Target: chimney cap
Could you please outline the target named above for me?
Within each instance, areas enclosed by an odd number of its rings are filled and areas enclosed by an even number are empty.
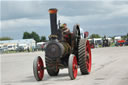
[[[55,8],[51,8],[50,10],[49,8],[49,13],[52,14],[53,14],[57,13],[57,9]]]

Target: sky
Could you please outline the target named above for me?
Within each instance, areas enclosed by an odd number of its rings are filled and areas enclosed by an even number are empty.
[[[75,0],[49,0],[5,0],[1,0],[0,14],[1,18],[0,23],[1,27],[0,27],[1,37],[10,37],[14,39],[22,39],[24,31],[25,32],[30,32],[34,31],[40,35],[41,36],[46,36],[48,39],[48,37],[50,34],[50,23],[48,9],[51,8],[57,8],[58,10],[57,17],[58,15],[57,19],[61,21],[62,25],[63,23],[67,23],[69,29],[72,31],[74,25],[76,24],[80,24],[80,27],[84,29],[84,31],[88,31],[90,35],[94,33],[99,35],[104,36],[104,35],[109,36],[126,35],[128,32],[128,1],[122,0]]]

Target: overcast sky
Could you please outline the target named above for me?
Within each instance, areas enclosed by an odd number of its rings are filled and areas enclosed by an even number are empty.
[[[2,35],[0,36],[6,36],[10,37],[14,39],[20,39],[23,37],[23,33],[27,31],[27,32],[31,32],[33,31],[37,32],[40,36],[45,35],[43,36],[48,36],[50,33],[50,25],[48,9],[51,8],[57,8],[58,10],[58,20],[62,21],[60,22],[62,23],[66,22],[71,31],[73,29],[73,25],[78,23],[84,30],[84,31],[88,31],[91,35],[93,33],[97,34],[110,36],[119,35],[126,35],[128,32],[128,1],[107,1],[101,0],[97,1],[93,0],[88,1],[78,0],[62,1],[64,0],[56,1],[52,1],[44,0],[46,1],[36,0],[37,1],[23,0],[18,1],[12,0],[6,0],[2,1],[1,2],[1,13],[0,11],[1,19],[1,31]]]

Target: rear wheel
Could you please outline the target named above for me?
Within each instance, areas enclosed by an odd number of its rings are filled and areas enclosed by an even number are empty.
[[[78,49],[80,37],[80,29],[78,24],[76,24],[75,26],[74,24],[73,31],[73,36],[72,34],[73,38],[72,36],[73,40],[73,44],[74,52],[72,52],[76,55],[75,56],[79,56],[78,55]],[[78,57],[77,57],[77,61],[78,59]]]
[[[89,43],[89,41],[85,39],[81,39],[79,45],[78,55],[79,61],[80,70],[82,75],[89,74],[91,71],[91,51]]]
[[[69,75],[71,79],[72,80],[76,78],[77,76],[77,67],[78,69],[77,59],[75,55],[71,54],[69,57],[68,66]]]
[[[39,56],[35,58],[33,64],[33,72],[35,77],[37,81],[41,81],[43,79],[44,73],[44,65],[42,60],[40,56]]]
[[[47,67],[47,71],[50,76],[57,76],[59,72],[59,68],[55,65],[51,62],[53,62],[52,59],[51,59],[47,57],[45,57],[46,67]]]

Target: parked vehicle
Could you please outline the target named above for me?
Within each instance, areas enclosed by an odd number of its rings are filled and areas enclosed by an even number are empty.
[[[18,46],[16,50],[16,51],[20,52],[24,52],[25,50],[23,46]]]
[[[15,49],[14,45],[8,45],[8,50],[10,51],[14,51]]]
[[[117,46],[124,46],[125,44],[125,40],[117,40],[116,44],[114,45]]]
[[[44,43],[43,43],[41,47],[42,51],[44,51],[45,50],[48,43],[46,42]]]
[[[128,39],[126,39],[125,44],[125,46],[128,46]]]
[[[93,39],[88,39],[90,44],[91,49],[92,48],[95,48],[94,40]]]

